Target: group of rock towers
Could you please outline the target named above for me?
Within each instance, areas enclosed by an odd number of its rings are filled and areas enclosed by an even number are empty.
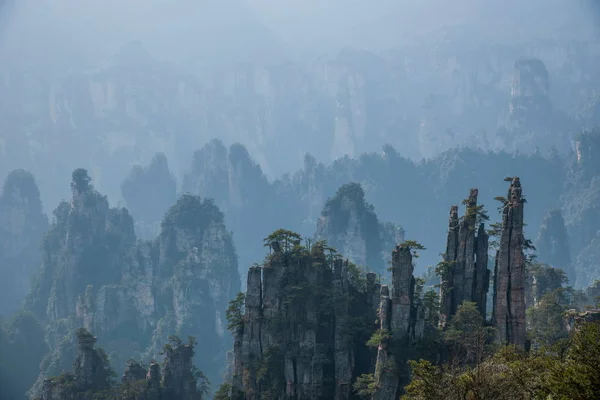
[[[234,346],[228,379],[234,392],[241,394],[245,400],[259,400],[273,395],[277,398],[349,400],[352,396],[352,388],[358,372],[371,372],[375,383],[371,400],[395,400],[408,374],[409,349],[424,335],[426,310],[416,291],[413,260],[415,250],[406,242],[395,247],[391,259],[391,286],[378,282],[374,273],[367,273],[363,290],[357,290],[352,266],[347,260],[327,258],[322,248],[288,250],[279,243],[271,243],[272,252],[264,266],[251,266],[248,276],[244,315],[234,329]],[[451,207],[447,246],[442,272],[440,323],[444,329],[464,301],[476,303],[481,314],[485,317],[490,275],[488,268],[488,235],[483,222],[486,218],[482,207],[477,205],[478,189],[473,189],[465,203],[467,210],[463,217],[459,219],[457,206]],[[498,247],[495,260],[492,323],[498,330],[498,342],[525,346],[525,266],[523,228],[523,201],[519,178],[511,178],[508,196],[500,199],[504,202],[502,222],[498,230]],[[364,321],[364,332],[356,330],[356,321]],[[376,357],[366,344],[367,340],[376,346]]]
[[[489,236],[479,215],[483,211],[477,206],[478,189],[471,189],[469,197],[465,202],[467,212],[462,218],[458,218],[458,206],[451,206],[450,213],[447,246],[444,258],[440,299],[440,322],[443,327],[456,312],[459,305],[466,301],[476,303],[479,311],[485,319],[486,313],[487,295],[489,288],[488,250]],[[523,209],[524,201],[519,177],[510,178],[510,185],[506,198],[498,198],[503,202],[502,219],[498,234],[494,268],[493,308],[491,322],[496,328],[499,342],[524,346],[526,341],[525,302],[525,265],[523,225]]]

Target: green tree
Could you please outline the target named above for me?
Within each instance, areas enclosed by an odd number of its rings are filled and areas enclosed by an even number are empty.
[[[558,355],[555,359],[548,361],[546,367],[551,371],[548,386],[553,398],[579,400],[596,400],[600,391],[600,322],[584,323],[577,327],[575,332],[568,342],[568,346],[565,352],[555,350],[554,353]]]
[[[234,333],[243,327],[244,317],[245,295],[243,292],[239,292],[235,299],[231,300],[228,307],[226,311],[226,318],[228,322],[227,329]]]
[[[265,238],[263,240],[265,247],[269,247],[275,249],[279,246],[283,246],[283,251],[286,253],[290,251],[296,246],[300,246],[302,238],[300,234],[289,230],[283,229],[278,229]]]
[[[373,374],[363,374],[358,376],[354,384],[353,383],[353,388],[357,396],[362,399],[371,399],[374,394],[378,388],[378,383]]]
[[[444,340],[451,346],[453,359],[460,364],[477,365],[481,363],[486,355],[490,352],[490,348],[494,334],[493,329],[489,327],[484,326],[485,320],[478,311],[476,303],[472,302],[464,302],[459,306],[455,315],[451,318],[448,329],[444,334]]]
[[[421,250],[426,250],[426,248],[420,243],[416,241],[412,240],[406,240],[399,246],[403,247],[407,247],[411,250],[412,254],[413,257],[418,258],[419,256],[418,251]]]
[[[568,333],[563,322],[565,312],[569,307],[568,291],[563,288],[559,288],[545,294],[538,303],[527,310],[527,318],[529,331],[529,335],[533,342],[542,345],[549,345],[563,338],[567,337]]]

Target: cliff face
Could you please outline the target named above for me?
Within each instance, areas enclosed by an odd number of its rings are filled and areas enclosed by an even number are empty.
[[[522,149],[535,150],[536,139],[555,146],[559,149],[568,148],[570,144],[570,138],[560,130],[575,126],[562,112],[554,109],[549,96],[550,88],[549,74],[544,62],[537,58],[529,58],[516,61],[512,78],[510,98],[507,117],[502,127],[507,135],[508,142],[516,149]]]
[[[502,223],[499,241],[499,248],[496,254],[494,288],[494,305],[492,320],[497,329],[499,343],[507,343],[524,346],[526,341],[525,302],[525,289],[526,281],[523,228],[523,206],[525,201],[522,195],[522,190],[519,178],[515,177],[511,182],[502,214]]]
[[[121,192],[128,208],[136,222],[136,233],[145,240],[157,236],[160,230],[160,221],[169,207],[177,201],[177,183],[169,168],[166,156],[162,153],[157,153],[146,167],[135,165],[131,170],[128,176],[121,186]]]
[[[256,236],[256,232],[267,232],[272,229],[271,222],[273,215],[272,199],[275,198],[274,192],[258,164],[251,159],[246,148],[238,143],[226,148],[221,141],[215,139],[211,141],[201,149],[195,152],[190,170],[183,179],[183,192],[195,194],[201,196],[209,196],[214,199],[217,206],[225,213],[228,226],[232,229],[234,238],[238,244],[237,249],[241,262],[249,263],[257,257],[257,250],[260,246],[260,241],[253,241],[248,239]]]
[[[392,400],[398,398],[399,391],[408,376],[407,363],[410,347],[424,335],[424,310],[420,299],[415,296],[415,279],[413,275],[414,269],[411,250],[408,246],[401,245],[396,247],[392,254],[392,277],[391,296],[387,286],[383,285],[381,289],[379,312],[380,332],[386,332],[391,334],[391,338],[382,340],[378,346],[376,367],[374,376],[377,383],[377,388],[373,395],[373,400]]]
[[[186,194],[165,214],[159,237],[151,242],[137,242],[133,229],[133,220],[125,209],[110,208],[106,197],[100,195],[91,185],[86,170],[76,170],[73,175],[71,203],[62,203],[55,212],[55,219],[44,241],[44,262],[34,287],[28,298],[27,306],[47,327],[47,339],[52,349],[44,363],[41,378],[54,374],[65,368],[64,358],[75,351],[69,333],[81,326],[102,336],[112,360],[121,366],[131,356],[147,359],[156,357],[170,334],[189,335],[199,338],[199,348],[204,357],[195,361],[216,380],[222,365],[217,360],[224,359],[227,342],[224,332],[224,313],[229,299],[239,291],[239,276],[237,272],[237,260],[231,236],[225,227],[222,214],[212,202]]]
[[[360,184],[350,183],[339,188],[334,196],[327,200],[317,224],[317,231],[315,236],[317,240],[325,240],[344,255],[352,262],[380,273],[384,271],[385,262],[387,258],[382,252],[382,244],[390,244],[394,246],[399,243],[395,240],[402,239],[403,233],[392,224],[380,224],[374,210],[373,206],[366,202],[364,190]]]
[[[573,264],[572,271],[569,277],[576,271],[576,282],[571,282],[575,287],[582,288],[600,277],[600,271],[597,267],[597,261],[600,257],[598,250],[600,225],[600,211],[597,206],[600,199],[600,164],[596,156],[600,147],[600,130],[596,129],[591,131],[585,131],[578,136],[575,143],[575,156],[568,171],[565,190],[561,204],[565,223],[569,237],[569,241]]]
[[[0,275],[2,279],[0,285],[0,316],[7,316],[19,308],[29,289],[32,276],[41,262],[41,256],[39,245],[48,226],[47,216],[43,213],[39,190],[33,177],[30,173],[23,170],[14,170],[7,176],[0,197]]]
[[[184,400],[203,400],[205,393],[200,380],[192,361],[194,351],[195,342],[184,343],[176,337],[171,337],[169,342],[164,347],[164,360],[161,366],[154,361],[147,367],[133,360],[128,361],[121,379],[121,385],[114,385],[113,378],[114,372],[109,364],[107,356],[103,349],[95,347],[96,338],[84,329],[79,329],[76,334],[76,354],[72,373],[64,373],[57,377],[45,379],[42,387],[41,394],[34,400],[89,400],[99,398],[122,400],[134,399],[139,400],[157,400],[161,399]]]
[[[411,250],[407,247],[398,247],[393,254],[393,280],[391,297],[387,286],[377,283],[375,274],[363,275],[352,263],[327,255],[328,250],[319,242],[309,249],[289,242],[289,238],[272,238],[268,239],[273,250],[263,266],[252,266],[249,271],[243,314],[239,313],[232,327],[235,337],[232,384],[233,392],[247,399],[279,398],[318,399],[322,398],[341,399],[353,398],[352,384],[358,375],[375,372],[386,395],[381,398],[396,398],[401,376],[392,372],[404,367],[402,344],[411,343],[423,333],[422,311],[415,297]],[[377,332],[394,332],[393,349],[389,349],[381,342],[376,357],[365,344],[371,335]]]
[[[536,245],[538,260],[542,262],[561,269],[565,271],[570,283],[575,283],[576,279],[575,273],[572,267],[568,234],[565,225],[565,223],[560,210],[551,210],[543,221],[536,241]]]
[[[451,206],[450,213],[447,243],[443,261],[441,265],[441,283],[440,300],[441,304],[440,317],[440,325],[445,326],[463,302],[475,302],[481,315],[485,318],[486,312],[487,294],[489,289],[488,248],[489,236],[484,228],[484,224],[479,222],[482,212],[477,206],[478,189],[471,189],[469,196],[465,201],[466,209],[465,216],[458,218],[458,206]]]

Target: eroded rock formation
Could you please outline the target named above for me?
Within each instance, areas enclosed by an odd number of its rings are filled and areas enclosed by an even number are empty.
[[[184,193],[189,193],[214,199],[216,205],[225,213],[227,225],[232,231],[237,244],[237,250],[241,263],[249,263],[256,258],[260,242],[254,242],[248,238],[256,237],[256,232],[267,232],[272,228],[270,224],[273,219],[274,208],[270,204],[276,196],[261,168],[250,156],[248,150],[241,144],[235,143],[228,148],[219,140],[213,139],[194,154],[190,171],[184,176],[182,188]]]
[[[31,278],[41,262],[42,258],[39,245],[48,227],[48,221],[46,216],[43,212],[39,191],[34,178],[29,172],[22,170],[14,170],[7,176],[0,197],[0,274],[2,278],[0,284],[0,316],[7,317],[18,308],[29,290]]]
[[[534,150],[536,144],[542,140],[546,143],[554,145],[561,151],[569,145],[569,137],[564,132],[573,127],[572,121],[562,112],[554,108],[549,96],[550,86],[549,74],[544,62],[536,58],[521,58],[515,62],[512,79],[508,112],[504,124],[501,128],[501,135],[505,135],[508,140],[515,149],[528,150]]]
[[[391,338],[382,340],[378,347],[375,377],[377,384],[377,389],[373,396],[373,400],[392,400],[398,398],[399,389],[407,376],[406,363],[408,359],[408,351],[413,343],[422,337],[424,329],[424,311],[419,299],[415,298],[415,279],[413,275],[414,265],[413,267],[411,248],[404,245],[398,245],[392,253],[392,279],[391,296],[387,286],[383,285],[381,290],[379,314],[380,326],[380,332],[386,332],[391,333]]]
[[[195,342],[184,343],[176,337],[171,337],[170,342],[164,346],[164,360],[161,366],[154,361],[147,367],[134,360],[129,360],[122,377],[120,385],[115,386],[112,381],[113,372],[105,352],[101,349],[95,347],[96,338],[84,329],[79,329],[77,333],[77,345],[76,356],[72,373],[64,373],[58,377],[45,379],[42,386],[41,395],[35,400],[89,400],[99,398],[119,400],[158,400],[162,399],[179,400],[202,400],[204,393],[196,370],[192,362]]]
[[[565,222],[562,216],[562,212],[557,209],[550,211],[543,221],[536,241],[536,245],[538,260],[544,263],[565,271],[570,283],[575,283],[576,277],[573,269],[572,269],[568,234],[565,226]]]
[[[224,225],[222,213],[211,201],[185,194],[167,212],[162,222],[160,235],[152,242],[137,242],[133,227],[133,220],[126,209],[110,208],[107,199],[94,189],[85,170],[76,170],[73,174],[72,190],[73,196],[70,203],[63,202],[55,212],[55,219],[43,243],[44,261],[26,305],[47,328],[47,340],[51,346],[51,351],[42,366],[43,370],[37,385],[38,390],[44,377],[56,374],[67,368],[66,359],[75,350],[70,334],[80,325],[102,337],[107,351],[117,367],[125,365],[127,359],[133,356],[148,360],[157,356],[171,334],[199,337],[197,365],[215,381],[219,378],[228,344],[224,315],[228,302],[240,288],[236,256],[231,235]]]
[[[404,233],[402,229],[391,223],[384,224],[380,223],[372,205],[366,202],[365,193],[361,185],[357,183],[350,183],[340,187],[335,194],[326,203],[320,217],[317,221],[317,230],[315,236],[317,240],[325,240],[344,255],[352,262],[382,274],[389,259],[387,248],[382,251],[383,245],[391,245],[392,248],[403,241]]]
[[[485,230],[484,223],[478,223],[478,213],[483,212],[477,206],[478,189],[471,189],[469,196],[465,201],[466,211],[464,217],[458,218],[458,206],[452,206],[450,210],[447,244],[442,266],[440,300],[441,304],[440,313],[440,323],[444,327],[464,301],[475,302],[481,315],[485,317],[487,297],[489,287],[488,252],[488,246],[489,236]]]
[[[526,280],[524,246],[525,239],[523,235],[523,211],[525,200],[522,196],[522,190],[519,178],[515,177],[511,181],[502,214],[502,223],[499,241],[499,248],[496,254],[494,286],[494,305],[492,320],[497,329],[497,338],[500,343],[507,343],[524,346],[526,341],[525,300],[525,290]]]
[[[397,247],[393,255],[393,280],[391,297],[388,288],[377,283],[376,275],[371,273],[364,276],[352,263],[328,256],[319,242],[310,249],[297,245],[292,248],[279,240],[271,243],[272,252],[263,266],[254,266],[249,269],[244,312],[234,327],[235,338],[232,385],[234,391],[246,399],[277,398],[316,399],[348,399],[352,397],[352,384],[359,375],[378,371],[378,377],[386,386],[384,398],[396,398],[401,376],[390,374],[401,361],[402,347],[396,339],[410,342],[421,335],[423,330],[422,309],[414,297],[414,282],[411,250],[407,247]],[[383,329],[395,333],[393,351],[381,345],[374,364],[372,352],[364,345],[372,334]],[[379,317],[379,325],[374,324]]]
[[[135,165],[121,186],[121,192],[127,207],[136,221],[136,233],[143,238],[154,238],[160,231],[160,222],[166,211],[177,201],[177,183],[169,168],[166,156],[162,153],[157,153],[146,167]]]

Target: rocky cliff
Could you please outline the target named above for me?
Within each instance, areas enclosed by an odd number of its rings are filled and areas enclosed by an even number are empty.
[[[576,279],[572,284],[580,289],[600,277],[600,271],[597,267],[599,235],[600,225],[600,213],[597,205],[600,200],[600,164],[595,156],[600,148],[600,130],[595,129],[590,131],[585,131],[578,135],[575,144],[575,153],[568,168],[565,191],[561,199],[562,211],[568,234],[573,266],[573,272],[576,272]]]
[[[466,209],[465,216],[458,218],[458,206],[451,206],[450,213],[447,243],[443,262],[438,266],[441,278],[440,303],[441,301],[440,320],[441,325],[445,326],[463,302],[475,302],[482,317],[486,316],[487,293],[489,288],[488,251],[489,236],[482,221],[488,218],[481,206],[477,205],[478,189],[471,189],[469,196],[464,202]]]
[[[164,153],[157,153],[146,167],[135,165],[131,170],[128,176],[121,185],[121,192],[127,207],[135,221],[137,235],[145,239],[150,239],[158,235],[160,231],[160,222],[168,208],[177,202],[177,183],[170,169]]]
[[[239,291],[239,276],[237,270],[237,259],[231,235],[225,227],[222,214],[212,202],[192,195],[184,195],[167,212],[162,222],[160,235],[151,242],[136,241],[133,220],[126,209],[110,208],[107,199],[94,189],[85,169],[73,172],[71,203],[63,202],[55,211],[55,219],[43,242],[44,262],[26,305],[47,327],[47,340],[52,350],[43,364],[38,389],[44,376],[56,374],[65,368],[65,359],[74,352],[74,343],[69,333],[81,326],[102,336],[108,353],[117,365],[123,365],[130,356],[146,359],[155,358],[171,333],[199,337],[198,350],[204,356],[196,362],[217,382],[229,340],[225,335],[224,314],[229,299]]]
[[[56,377],[45,379],[40,396],[34,400],[79,400],[102,399],[127,400],[129,399],[146,400],[170,399],[175,400],[201,400],[206,397],[203,375],[197,371],[192,361],[196,344],[194,340],[184,343],[177,336],[172,336],[164,347],[164,360],[161,366],[153,360],[148,367],[136,361],[128,360],[119,385],[115,385],[113,381],[114,372],[111,367],[107,356],[103,349],[95,346],[97,339],[84,329],[79,329],[76,334],[76,354],[72,373],[64,373]]]
[[[286,231],[277,231],[266,240],[272,249],[263,266],[252,266],[249,271],[245,301],[230,311],[230,326],[235,336],[232,384],[233,393],[247,399],[282,398],[315,399],[323,398],[342,399],[354,398],[352,384],[359,375],[373,374],[386,394],[383,398],[396,398],[401,376],[392,371],[403,370],[407,349],[402,346],[416,341],[423,333],[423,318],[415,290],[411,248],[398,246],[392,256],[392,291],[378,283],[376,275],[372,273],[365,275],[351,263],[343,260],[320,242],[308,247],[301,246],[295,235]],[[376,356],[366,343],[370,336],[369,344],[378,348]],[[387,332],[393,332],[393,337],[388,337]]]
[[[391,294],[386,284],[381,287],[379,314],[380,330],[376,332],[382,336],[378,344],[376,366],[374,376],[376,384],[376,389],[373,394],[373,400],[392,400],[397,398],[400,390],[408,377],[407,362],[411,355],[410,350],[423,335],[424,331],[424,310],[419,296],[415,294],[415,279],[413,275],[413,256],[411,247],[406,245],[398,245],[392,253],[392,277]]]
[[[372,205],[366,202],[365,193],[361,185],[356,183],[350,183],[340,187],[334,195],[325,203],[321,216],[317,222],[316,240],[326,240],[331,246],[335,248],[352,262],[379,273],[384,273],[386,262],[389,258],[383,250],[383,245],[391,245],[392,248],[403,241],[403,231],[392,224],[385,225],[380,223]]]
[[[499,247],[496,253],[494,276],[494,295],[492,321],[497,329],[497,338],[500,343],[507,343],[524,346],[526,341],[525,300],[526,270],[526,262],[524,253],[525,239],[523,233],[523,211],[525,200],[522,194],[520,179],[516,177],[510,179],[511,183],[503,205],[501,228],[499,236]]]
[[[570,283],[573,284],[576,282],[576,276],[571,264],[571,258],[569,238],[561,210],[551,210],[544,219],[537,238],[535,246],[537,251],[537,256],[538,260],[554,267],[562,269],[566,273]]]
[[[7,176],[0,197],[0,276],[2,277],[0,285],[0,316],[8,316],[19,308],[29,289],[31,280],[42,259],[39,245],[48,227],[48,221],[46,216],[43,212],[40,194],[34,178],[30,173],[23,170],[14,170]]]
[[[564,113],[554,109],[550,97],[550,83],[548,71],[543,61],[537,58],[521,58],[515,62],[511,86],[510,98],[506,120],[501,127],[504,138],[514,149],[527,150],[531,151],[535,149],[536,143],[545,143],[547,147],[551,145],[562,150],[569,147],[571,138],[564,131],[576,126]]]
[[[232,229],[234,237],[238,243],[237,250],[242,262],[249,262],[257,257],[257,250],[260,246],[260,240],[252,239],[258,231],[263,236],[273,229],[273,212],[279,211],[272,205],[275,197],[274,188],[269,184],[260,167],[250,156],[246,148],[238,143],[232,145],[228,148],[219,140],[214,139],[199,150],[195,152],[189,172],[184,176],[182,189],[184,193],[189,193],[213,198],[216,204],[225,214],[228,226]]]
[[[147,163],[155,152],[164,152],[171,161],[173,170],[179,173],[189,165],[193,149],[217,136],[228,144],[242,142],[270,178],[299,167],[307,151],[326,163],[343,156],[359,157],[361,153],[378,151],[385,142],[396,146],[404,156],[412,158],[432,157],[449,148],[464,145],[487,149],[531,150],[540,143],[540,136],[553,144],[561,130],[542,132],[537,137],[521,131],[504,139],[494,134],[503,110],[509,106],[512,93],[526,93],[526,88],[553,88],[544,95],[557,109],[568,112],[575,105],[587,100],[596,88],[598,51],[594,41],[564,39],[522,44],[489,43],[474,47],[465,45],[466,39],[453,30],[440,35],[435,33],[382,53],[348,49],[312,60],[241,64],[208,68],[195,68],[190,73],[156,59],[138,42],[126,45],[112,57],[98,50],[91,52],[90,66],[74,65],[61,56],[54,72],[38,61],[28,68],[6,64],[0,71],[2,77],[1,116],[7,126],[2,135],[0,172],[23,166],[34,173],[51,204],[56,204],[63,194],[52,189],[63,175],[79,165],[87,165],[94,174],[97,186],[112,197],[119,191],[111,182],[122,179],[132,164]],[[541,61],[547,74],[526,74],[526,64],[514,62],[524,54],[530,55],[526,62]],[[198,48],[197,40],[184,48],[186,56]],[[514,96],[513,109],[520,109],[517,99],[526,97]],[[545,85],[529,85],[541,76]],[[88,152],[76,152],[73,148],[88,148]],[[47,135],[54,135],[56,142],[47,141]],[[53,163],[57,168],[47,169],[47,163]],[[203,64],[212,57],[201,56]],[[111,50],[125,43],[113,43]],[[531,109],[534,115],[538,103]]]

